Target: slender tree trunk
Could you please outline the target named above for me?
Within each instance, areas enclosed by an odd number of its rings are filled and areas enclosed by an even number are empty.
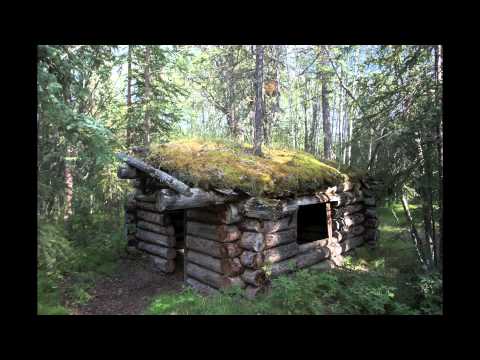
[[[73,178],[72,169],[70,163],[73,152],[72,148],[68,146],[67,151],[67,156],[65,159],[64,175],[65,179],[65,188],[66,192],[65,201],[65,208],[64,219],[67,220],[73,213],[72,203],[73,197]]]
[[[328,83],[325,77],[322,77],[322,112],[324,135],[324,158],[328,160],[332,158],[332,137],[330,119],[330,112],[328,96],[329,94]]]
[[[443,60],[442,47],[439,45],[435,47],[435,54],[436,52],[435,60],[436,90],[436,102],[439,111],[438,116],[437,134],[438,140],[437,145],[439,177],[439,224],[438,247],[438,260],[437,265],[441,270],[443,267],[443,115],[442,108],[443,102],[440,96],[441,84],[443,76],[442,64]]]
[[[144,72],[145,92],[145,106],[144,129],[144,146],[148,149],[150,142],[150,102],[151,96],[150,73],[150,59],[151,49],[149,45],[146,45],[145,54],[145,68]]]
[[[312,112],[312,121],[310,134],[309,145],[309,152],[313,154],[317,153],[316,152],[316,137],[318,125],[318,103],[317,99],[313,99]]]
[[[132,108],[132,90],[131,92],[132,84],[132,45],[128,45],[128,57],[127,64],[128,62],[127,79],[127,104],[126,139],[127,149],[132,145],[132,126],[131,122],[132,122],[131,116]]]
[[[425,256],[423,243],[419,235],[410,212],[407,197],[404,192],[401,199],[404,212],[410,225],[410,234],[414,243],[420,263],[424,266],[426,266]]]
[[[432,194],[431,183],[431,179],[429,173],[431,170],[430,160],[429,158],[430,154],[428,152],[426,155],[422,147],[420,135],[419,137],[415,139],[417,146],[419,158],[422,164],[420,168],[421,173],[420,182],[420,192],[422,199],[422,206],[424,229],[425,254],[426,264],[430,269],[433,264],[432,260],[434,259],[434,250],[432,234],[432,227],[431,198]]]
[[[256,45],[256,60],[255,77],[256,91],[255,114],[254,137],[254,155],[262,155],[263,129],[263,110],[262,106],[263,75],[263,58],[264,50],[262,45]]]

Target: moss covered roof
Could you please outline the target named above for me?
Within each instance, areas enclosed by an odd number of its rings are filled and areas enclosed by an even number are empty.
[[[310,154],[302,151],[284,150],[263,148],[264,157],[252,155],[252,147],[247,145],[229,144],[217,141],[207,141],[196,139],[183,139],[164,144],[152,145],[145,162],[168,173],[191,186],[199,187],[207,189],[215,188],[240,190],[254,196],[277,197],[306,194],[312,193],[340,183],[347,180],[354,180],[355,174],[339,171],[332,162],[326,163],[320,161]]]

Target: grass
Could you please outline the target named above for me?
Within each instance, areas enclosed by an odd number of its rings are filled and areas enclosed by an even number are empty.
[[[347,258],[344,268],[331,270],[327,272],[316,272],[312,270],[303,270],[289,276],[282,276],[272,281],[272,287],[268,294],[263,294],[252,300],[243,298],[238,289],[230,289],[224,294],[205,297],[187,288],[179,294],[165,294],[154,298],[145,314],[150,315],[305,315],[340,314],[385,314],[389,315],[442,314],[441,278],[436,274],[424,274],[417,262],[415,250],[406,231],[406,223],[398,211],[398,224],[390,208],[379,208],[381,238],[377,249],[360,248]],[[419,218],[418,206],[412,205],[413,216]],[[396,211],[400,210],[397,204],[392,207]]]

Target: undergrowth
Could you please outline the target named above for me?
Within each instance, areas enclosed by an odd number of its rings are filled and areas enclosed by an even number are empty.
[[[88,217],[82,216],[73,217],[68,223],[39,221],[38,236],[37,311],[39,315],[65,315],[71,313],[70,307],[88,302],[91,298],[89,291],[99,277],[111,275],[117,266],[119,256],[123,250],[124,244],[121,232],[121,219],[115,220],[102,214],[98,215],[94,214]]]
[[[379,208],[381,238],[377,249],[360,248],[347,257],[343,267],[324,272],[306,269],[287,276],[282,276],[273,280],[268,293],[257,296],[254,300],[249,300],[241,296],[239,289],[230,289],[223,294],[205,297],[188,288],[179,294],[165,294],[155,298],[145,313],[149,315],[296,315],[348,314],[369,315],[407,315],[442,314],[442,279],[438,273],[426,273],[419,267],[414,249],[406,232],[405,224],[400,215],[397,222],[390,208]],[[412,213],[416,214],[416,207],[412,205]]]

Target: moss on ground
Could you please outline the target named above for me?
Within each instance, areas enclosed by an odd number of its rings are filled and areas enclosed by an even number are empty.
[[[348,180],[355,180],[359,175],[350,170],[339,171],[333,162],[326,163],[318,160],[312,155],[302,151],[284,150],[267,148],[263,148],[264,156],[260,157],[253,155],[251,145],[229,144],[218,141],[205,141],[197,139],[183,139],[164,144],[153,145],[146,161],[153,166],[169,173],[191,186],[198,186],[204,188],[229,188],[243,191],[254,196],[277,197],[312,193]]]

